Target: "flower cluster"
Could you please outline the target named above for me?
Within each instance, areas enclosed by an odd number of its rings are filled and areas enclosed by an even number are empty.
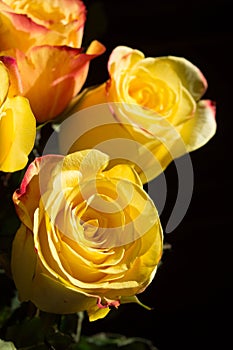
[[[207,89],[206,79],[198,68],[183,57],[147,57],[138,49],[118,45],[112,52],[106,68],[109,78],[97,86],[84,88],[91,61],[105,52],[105,46],[97,40],[92,41],[86,51],[82,46],[82,42],[87,13],[84,3],[79,0],[19,1],[1,0],[0,8],[0,172],[10,176],[19,172],[23,178],[13,192],[12,199],[20,223],[14,235],[11,252],[10,271],[21,301],[30,301],[40,310],[51,313],[66,314],[87,311],[90,321],[105,317],[112,307],[129,302],[141,303],[137,297],[153,280],[163,252],[163,233],[158,212],[153,201],[145,190],[144,185],[157,177],[175,159],[205,145],[215,134],[216,129],[214,101],[202,99]],[[52,138],[42,139],[43,130],[49,123],[55,132],[58,146],[55,153],[51,151]],[[41,141],[44,147],[38,147]]]

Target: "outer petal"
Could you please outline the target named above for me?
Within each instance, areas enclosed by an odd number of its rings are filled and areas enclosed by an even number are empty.
[[[86,310],[97,305],[98,296],[89,295],[80,292],[76,289],[63,284],[56,280],[44,274],[40,267],[37,264],[37,255],[34,248],[33,233],[22,224],[16,234],[12,248],[12,257],[11,264],[13,277],[18,291],[20,301],[26,301],[30,300],[35,303],[35,305],[43,311],[55,313],[73,313]]]
[[[14,27],[23,34],[30,33],[30,29],[32,29],[34,43],[32,43],[32,37],[25,37],[28,48],[30,46],[47,44],[54,45],[68,45],[74,47],[80,47],[82,41],[84,25],[86,20],[86,8],[83,2],[79,0],[63,0],[33,1],[24,0],[20,1],[14,1],[6,0],[7,6],[1,2],[0,4],[0,8],[12,17],[11,20]],[[9,34],[14,38],[16,33],[10,28]]]
[[[163,249],[163,236],[162,229],[158,218],[157,225],[152,228],[141,240],[142,245],[141,250],[144,254],[142,254],[139,258],[135,260],[131,267],[125,275],[123,281],[126,280],[139,281],[139,285],[134,291],[133,289],[120,295],[128,296],[140,293],[150,284],[154,277],[157,270],[157,267],[162,255]]]
[[[85,7],[84,3],[80,0],[47,0],[46,3],[42,0],[34,0],[33,2],[29,0],[22,0],[18,1],[12,0],[5,0],[1,2],[1,7],[6,10],[10,11],[11,10],[19,14],[25,14],[34,20],[52,26],[54,22],[63,21],[64,25],[75,19],[77,20],[79,15],[85,11]]]
[[[168,57],[160,57],[156,59],[161,61],[166,62],[172,67],[180,78],[184,87],[188,90],[195,100],[197,101],[203,96],[206,91],[207,87],[207,82],[201,71],[194,65],[189,61],[184,58],[180,57],[170,56],[166,56]]]
[[[149,138],[145,133],[134,130],[135,135],[134,136],[140,143],[146,145],[140,149],[140,156],[144,161],[144,168],[145,174],[138,169],[138,171],[143,183],[148,181],[144,177],[146,175],[149,180],[159,175],[169,164],[173,160],[187,153],[195,150],[203,146],[212,138],[216,131],[215,106],[212,101],[202,100],[197,103],[197,109],[193,117],[187,120],[181,125],[175,128],[171,125],[167,133],[164,127],[164,134],[165,138],[163,141],[162,133],[158,139]],[[155,158],[148,156],[151,154],[147,151],[151,151]]]
[[[104,308],[100,308],[96,305],[94,306],[88,310],[87,310],[89,318],[89,321],[92,322],[97,320],[103,318],[109,313],[110,309],[109,307]]]
[[[13,201],[14,201],[17,213],[21,221],[31,230],[33,230],[34,213],[39,204],[39,201],[42,194],[46,192],[47,186],[52,176],[52,172],[57,164],[63,157],[52,155],[54,156],[45,156],[40,158],[36,158],[28,167],[21,184],[19,190],[15,191],[13,195]]]
[[[94,149],[95,150],[86,150],[79,152],[72,153],[66,156],[63,161],[61,170],[62,172],[62,178],[63,176],[63,172],[65,177],[62,180],[63,185],[66,177],[66,186],[73,186],[67,182],[68,178],[66,176],[66,171],[79,170],[86,182],[89,178],[95,178],[98,173],[105,169],[109,161],[109,157],[105,154]]]
[[[212,101],[206,100],[200,100],[197,105],[197,110],[194,117],[188,121],[184,124],[181,130],[181,135],[187,148],[187,152],[193,151],[203,146],[212,138],[216,131],[215,111],[215,106]]]
[[[92,296],[81,292],[77,289],[71,286],[66,285],[43,273],[39,267],[33,280],[32,292],[31,296],[31,300],[40,310],[53,313],[66,314],[70,313],[74,313],[87,310],[97,304],[97,296]]]
[[[36,268],[37,256],[34,248],[33,233],[22,223],[17,232],[13,242],[12,249],[11,268],[14,281],[19,292],[19,300],[24,301],[29,300],[31,296],[32,284]]]
[[[109,58],[108,65],[108,69],[110,76],[114,75],[115,71],[117,73],[118,71],[123,70],[127,70],[127,67],[134,64],[140,60],[144,58],[144,54],[141,51],[130,48],[126,46],[117,46],[112,52]]]
[[[156,214],[156,210],[154,210],[154,225],[143,235],[138,239],[138,243],[140,243],[140,249],[137,254],[137,258],[131,261],[130,267],[122,278],[117,281],[112,283],[110,291],[108,293],[108,298],[116,298],[117,295],[124,296],[131,296],[137,294],[141,292],[147,287],[154,277],[156,272],[157,266],[161,258],[163,250],[163,233],[158,214]],[[143,219],[138,220],[139,226],[135,228],[140,230],[140,224],[143,230]],[[146,215],[146,211],[143,216]]]
[[[7,67],[10,78],[10,84],[9,88],[8,97],[13,97],[17,95],[21,95],[22,93],[22,83],[16,60],[12,57],[8,56],[0,56],[0,61],[2,61],[6,67]]]
[[[0,43],[1,51],[16,48],[24,52],[25,52],[31,47],[41,42],[40,37],[45,38],[48,33],[48,29],[40,25],[35,23],[29,18],[25,15],[12,13],[5,11],[0,11],[0,20],[1,24],[0,29]]]
[[[2,109],[0,117],[0,170],[3,171],[4,163],[7,158],[10,154],[11,152],[11,148],[14,141],[15,134],[15,130],[14,119],[12,114],[10,110],[6,111]],[[7,173],[8,172],[9,168],[6,168]]]
[[[106,90],[106,84],[104,83],[94,88],[93,87],[87,88],[85,89],[71,100],[65,111],[65,115],[69,116],[78,111],[98,104],[107,103]]]
[[[33,48],[26,57],[20,52],[16,50],[16,57],[18,66],[20,71],[23,84],[23,95],[29,99],[32,109],[36,117],[37,121],[42,122],[52,119],[64,110],[74,95],[78,93],[82,87],[86,79],[90,61],[94,58],[103,53],[105,49],[104,46],[97,42],[91,46],[95,48],[90,50],[86,54],[82,53],[81,49],[73,49],[65,46],[61,47],[43,46]]]
[[[2,171],[9,172],[13,172],[21,169],[25,167],[28,161],[28,155],[32,149],[34,145],[35,138],[36,132],[36,122],[27,99],[23,97],[17,96],[17,97],[9,99],[8,98],[4,105],[4,109],[6,114],[3,118],[6,118],[6,124],[8,118],[12,119],[14,128],[13,135],[10,135],[12,143],[10,149],[8,153],[0,165]],[[0,134],[1,132],[0,145],[1,143],[0,149],[4,148],[4,140],[6,137],[6,131],[7,133],[6,125],[0,125]]]

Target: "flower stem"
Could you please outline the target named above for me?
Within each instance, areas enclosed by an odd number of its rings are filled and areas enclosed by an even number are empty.
[[[78,317],[77,326],[76,334],[73,334],[73,337],[76,343],[78,343],[80,340],[81,336],[82,324],[84,317],[84,312],[82,311],[77,313]]]

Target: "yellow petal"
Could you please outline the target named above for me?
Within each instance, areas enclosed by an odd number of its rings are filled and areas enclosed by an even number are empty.
[[[111,178],[118,179],[124,179],[134,183],[140,186],[142,186],[142,184],[137,172],[131,167],[128,165],[124,164],[120,164],[113,167],[109,170],[104,172],[104,176],[111,179]]]
[[[128,66],[133,65],[139,61],[144,58],[144,54],[140,51],[139,50],[135,50],[126,46],[117,46],[112,52],[109,58],[108,65],[108,69],[111,76],[113,76],[122,69],[122,71],[127,70]]]
[[[215,105],[211,101],[207,100],[201,100],[197,105],[197,110],[194,117],[188,121],[184,124],[181,130],[181,135],[187,148],[187,151],[190,152],[196,150],[204,145],[212,138],[216,131],[215,109]]]
[[[11,141],[11,147],[3,161],[0,165],[1,170],[7,172],[13,172],[21,169],[25,167],[28,161],[28,155],[33,148],[35,140],[36,132],[36,121],[30,107],[29,103],[27,99],[23,97],[18,96],[14,98],[7,99],[4,105],[5,116],[5,120],[13,120],[13,127],[12,134],[8,134],[9,130],[7,129],[5,123],[1,128],[1,136],[5,134]],[[1,137],[0,141],[1,145],[0,149],[4,148],[4,139]]]
[[[88,88],[84,90],[82,95],[82,97],[80,93],[75,99],[71,100],[70,106],[71,104],[72,108],[69,113],[71,116],[71,114],[86,108],[91,107],[97,104],[107,103],[105,83],[93,88]]]
[[[31,296],[32,285],[36,267],[37,258],[34,247],[33,234],[23,223],[21,225],[17,232],[13,242],[12,249],[11,266],[13,278],[17,289],[19,293],[19,297],[20,301],[26,301],[30,300]]]
[[[188,90],[187,90],[183,87],[182,86],[179,102],[177,105],[177,107],[176,111],[171,117],[167,119],[172,125],[172,127],[174,127],[185,122],[188,119],[192,118],[196,109],[196,105],[195,101],[192,97]]]
[[[138,140],[131,135],[127,128],[116,121],[113,116],[107,103],[102,103],[104,98],[104,85],[95,89],[91,89],[84,94],[78,102],[71,110],[72,116],[68,117],[61,125],[59,132],[59,148],[61,153],[64,154],[71,153],[77,151],[95,148],[109,155],[110,160],[108,169],[119,163],[123,163],[132,164],[133,162],[140,165],[142,160],[139,156],[138,149]],[[88,108],[88,107],[93,103],[92,107]]]
[[[82,292],[75,288],[70,286],[65,285],[55,279],[50,277],[42,272],[44,271],[38,270],[33,280],[31,300],[40,310],[47,312],[59,314],[65,314],[74,313],[87,310],[97,304],[97,297],[91,296]]]
[[[90,323],[91,322],[95,321],[103,318],[109,313],[110,309],[109,307],[104,308],[100,308],[97,306],[93,306],[93,307],[87,310]]]
[[[74,170],[79,170],[86,181],[89,178],[93,178],[104,169],[105,169],[108,163],[109,158],[108,155],[104,154],[104,153],[94,149],[92,150],[86,150],[79,152],[75,152],[66,156],[64,159],[62,166],[62,173],[63,171],[65,175],[65,172],[73,169]],[[63,173],[62,174],[63,177]]]
[[[36,158],[28,167],[21,183],[20,188],[13,193],[13,201],[15,205],[17,213],[20,219],[29,229],[33,230],[34,213],[38,207],[41,196],[45,193],[48,189],[49,184],[52,177],[52,173],[55,167],[62,158],[61,156],[52,155],[54,156],[47,155],[47,156]],[[30,199],[33,198],[33,200]]]
[[[0,170],[4,172],[4,163],[9,155],[10,154],[12,145],[14,141],[15,128],[13,115],[12,115],[11,111],[4,111],[2,107],[1,109],[0,120]],[[8,173],[9,169],[5,167],[5,169]]]
[[[159,61],[160,60],[169,64],[174,70],[180,78],[182,82],[182,84],[190,93],[197,102],[202,96],[203,96],[206,91],[207,87],[207,82],[201,71],[196,66],[186,59],[182,57],[168,56],[166,57],[159,57]]]

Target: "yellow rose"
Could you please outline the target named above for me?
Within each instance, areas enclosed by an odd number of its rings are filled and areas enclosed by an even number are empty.
[[[95,88],[87,90],[75,101],[70,106],[69,114],[81,111],[71,123],[69,127],[61,128],[60,143],[61,151],[71,152],[85,148],[95,148],[106,151],[113,158],[117,158],[116,147],[111,145],[112,140],[120,139],[125,141],[125,154],[119,153],[120,162],[127,160],[137,163],[137,169],[143,182],[147,182],[151,180],[164,170],[171,161],[206,144],[214,134],[216,130],[215,113],[215,107],[212,101],[201,99],[207,88],[207,83],[203,75],[197,67],[184,58],[171,56],[154,58],[146,58],[142,52],[124,46],[120,46],[115,48],[110,56],[108,64],[109,80],[105,83]],[[96,118],[92,117],[94,113],[94,105],[107,104],[109,108],[105,106],[100,114],[104,125],[96,124]],[[75,143],[68,150],[67,137],[69,130],[76,130],[79,134]],[[88,124],[89,130],[85,129],[81,136],[80,132],[83,122]],[[134,150],[130,154],[127,145],[134,140]],[[105,144],[106,148],[101,147]]]
[[[14,63],[15,70],[9,69],[11,81],[19,88],[19,93],[27,98],[30,102],[31,107],[37,121],[40,123],[53,119],[63,111],[70,101],[81,89],[87,77],[90,61],[105,51],[105,47],[97,41],[93,41],[85,54],[82,49],[77,49],[66,46],[51,46],[47,45],[41,46],[35,46],[28,51],[27,55],[17,49],[3,52],[0,55],[0,60],[5,61],[9,56]]]
[[[0,1],[0,44],[1,50],[5,50],[13,48],[17,48],[25,53],[33,46],[48,44],[49,45],[65,45],[77,48],[81,46],[84,26],[86,18],[86,8],[82,1],[76,0],[46,0],[48,1],[38,0],[31,1],[25,0],[20,1],[8,0]]]
[[[105,316],[109,310],[109,305],[118,307],[121,303],[137,301],[136,295],[144,290],[152,281],[162,254],[163,235],[158,214],[153,202],[143,188],[137,173],[129,165],[119,165],[106,171],[109,159],[106,154],[96,150],[87,150],[73,153],[67,156],[47,155],[36,159],[28,168],[19,190],[14,193],[13,198],[18,215],[22,223],[14,239],[12,253],[12,273],[21,301],[31,300],[38,308],[45,311],[63,314],[87,310],[91,321]]]
[[[36,121],[31,109],[28,101],[26,98],[19,96],[14,96],[14,85],[12,85],[12,89],[10,89],[10,81],[8,71],[5,65],[0,61],[0,79],[1,83],[0,96],[0,171],[9,172],[17,171],[24,168],[28,161],[28,155],[31,151],[34,144],[36,133]],[[8,58],[8,66],[14,69],[14,62]]]

